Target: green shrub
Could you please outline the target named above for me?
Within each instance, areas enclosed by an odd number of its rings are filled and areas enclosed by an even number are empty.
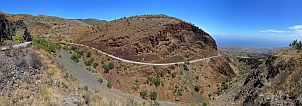
[[[62,46],[58,43],[51,42],[47,41],[44,39],[38,38],[34,38],[33,41],[33,45],[35,45],[39,47],[40,48],[41,48],[50,53],[55,53],[57,49],[60,49],[61,47]]]
[[[140,87],[140,81],[136,80],[135,80],[135,84],[134,84],[133,88],[136,92]]]
[[[19,44],[24,42],[24,40],[23,36],[19,35],[16,35],[15,38],[16,42]]]
[[[77,63],[78,61],[79,63],[79,59],[83,56],[82,55],[75,53],[73,54],[72,54],[71,58],[73,61]]]
[[[208,105],[205,101],[204,103],[203,101],[202,106],[208,106]]]
[[[84,52],[85,51],[80,50],[76,52],[78,53],[78,54],[82,56],[83,56]]]
[[[94,60],[92,59],[88,59],[90,60],[87,60],[83,63],[87,66],[91,66],[92,65]]]
[[[154,84],[157,88],[161,83],[161,79],[158,77],[156,77],[153,81]]]
[[[146,97],[148,94],[146,90],[144,90],[141,92],[140,93],[141,98],[146,99]]]
[[[156,100],[158,95],[156,91],[154,91],[150,93],[150,96],[151,100]]]
[[[105,69],[105,73],[109,73],[109,69],[110,70],[114,68],[114,64],[110,62],[109,63],[105,62],[103,64],[103,68]]]
[[[148,78],[147,82],[148,84],[152,84],[156,86],[156,87],[160,86],[160,85],[162,82],[160,78],[158,77],[154,77],[156,78]]]
[[[219,92],[223,92],[224,90],[228,89],[229,85],[226,83],[224,81],[218,89],[219,89]]]
[[[107,86],[110,90],[112,88],[112,84],[111,81],[109,81],[107,82]]]

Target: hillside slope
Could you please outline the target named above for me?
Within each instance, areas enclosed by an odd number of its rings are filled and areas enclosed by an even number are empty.
[[[264,59],[262,63],[257,65],[256,66],[257,62],[251,63],[256,65],[247,75],[239,79],[237,83],[235,82],[230,89],[221,95],[215,100],[212,103],[212,105],[219,104],[234,105],[238,106],[245,105],[249,106],[251,105],[255,105],[274,106],[279,105],[294,106],[298,106],[302,105],[302,82],[301,78],[302,73],[301,68],[302,70],[302,55],[301,51],[295,50],[285,49],[281,49]]]
[[[219,55],[215,41],[210,35],[197,27],[191,24],[175,18],[162,15],[137,16],[119,19],[108,22],[100,22],[95,25],[88,24],[81,20],[64,19],[58,17],[41,15],[37,16],[25,15],[26,14],[13,15],[5,14],[6,19],[10,21],[22,20],[30,33],[35,38],[47,39],[39,41],[40,45],[38,46],[34,44],[34,47],[39,47],[45,49],[51,53],[48,54],[54,56],[60,53],[53,48],[48,46],[54,46],[61,50],[65,51],[72,57],[64,57],[64,59],[74,59],[72,56],[82,54],[78,59],[83,62],[82,68],[91,71],[96,76],[103,76],[105,80],[108,80],[113,89],[119,90],[137,97],[142,95],[143,91],[148,94],[143,98],[148,100],[155,99],[151,95],[157,93],[155,100],[176,102],[197,103],[208,102],[216,93],[220,92],[221,86],[231,78],[235,76],[235,73],[228,57],[222,53]],[[75,42],[94,47],[98,49],[118,57],[134,61],[157,63],[163,63],[176,62],[199,59],[207,57],[216,56],[215,58],[212,58],[192,64],[187,64],[167,66],[153,66],[132,64],[119,61],[102,54],[99,54],[93,50],[81,47],[73,47],[65,45],[58,46],[47,43],[47,40],[52,40],[68,42]],[[85,66],[88,61],[98,64],[95,66],[89,65]],[[64,67],[64,64],[57,62],[60,66]],[[91,56],[86,56],[89,52]],[[76,61],[74,64],[78,64]],[[62,58],[62,56],[57,57]]]
[[[215,42],[213,38],[207,33],[195,26],[175,18],[170,17],[162,15],[152,15],[148,16],[137,16],[125,18],[120,19],[112,21],[92,27],[90,32],[75,37],[82,43],[110,53],[116,56],[122,57],[126,59],[137,61],[162,62],[172,62],[180,61],[189,60],[212,56],[217,55],[217,47]]]

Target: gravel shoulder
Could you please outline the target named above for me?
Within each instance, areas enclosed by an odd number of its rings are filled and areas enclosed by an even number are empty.
[[[104,78],[102,83],[101,83],[97,80],[102,77],[100,76],[97,77],[93,75],[89,71],[85,69],[83,62],[81,61],[78,63],[76,63],[70,59],[71,55],[68,51],[62,50],[60,50],[53,57],[58,64],[65,70],[73,76],[78,80],[84,84],[86,84],[91,92],[94,92],[101,97],[104,97],[104,99],[108,99],[112,105],[119,106],[136,104],[137,105],[143,105],[143,104],[147,105],[151,102],[140,98],[141,97],[136,97],[118,90],[114,89],[110,89],[106,87],[107,82]],[[170,106],[168,105],[174,106],[178,104],[176,104],[171,102],[159,101],[159,105]]]

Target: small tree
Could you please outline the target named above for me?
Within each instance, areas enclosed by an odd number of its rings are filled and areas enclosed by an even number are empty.
[[[293,42],[289,44],[290,47],[297,50],[302,50],[302,42],[300,41],[294,40]]]

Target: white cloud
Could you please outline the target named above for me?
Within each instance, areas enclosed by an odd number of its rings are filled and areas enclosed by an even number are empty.
[[[260,31],[262,33],[281,33],[279,34],[283,33],[286,33],[287,31],[278,30],[272,29],[269,29]]]
[[[297,35],[301,36],[302,34],[302,25],[300,24],[301,25],[296,25],[288,27],[288,30],[283,30],[269,29],[259,31],[261,35],[262,34],[264,33],[269,34],[280,34],[293,35]]]
[[[292,32],[300,34],[302,34],[302,25],[294,25],[296,26],[287,27],[292,30]]]

